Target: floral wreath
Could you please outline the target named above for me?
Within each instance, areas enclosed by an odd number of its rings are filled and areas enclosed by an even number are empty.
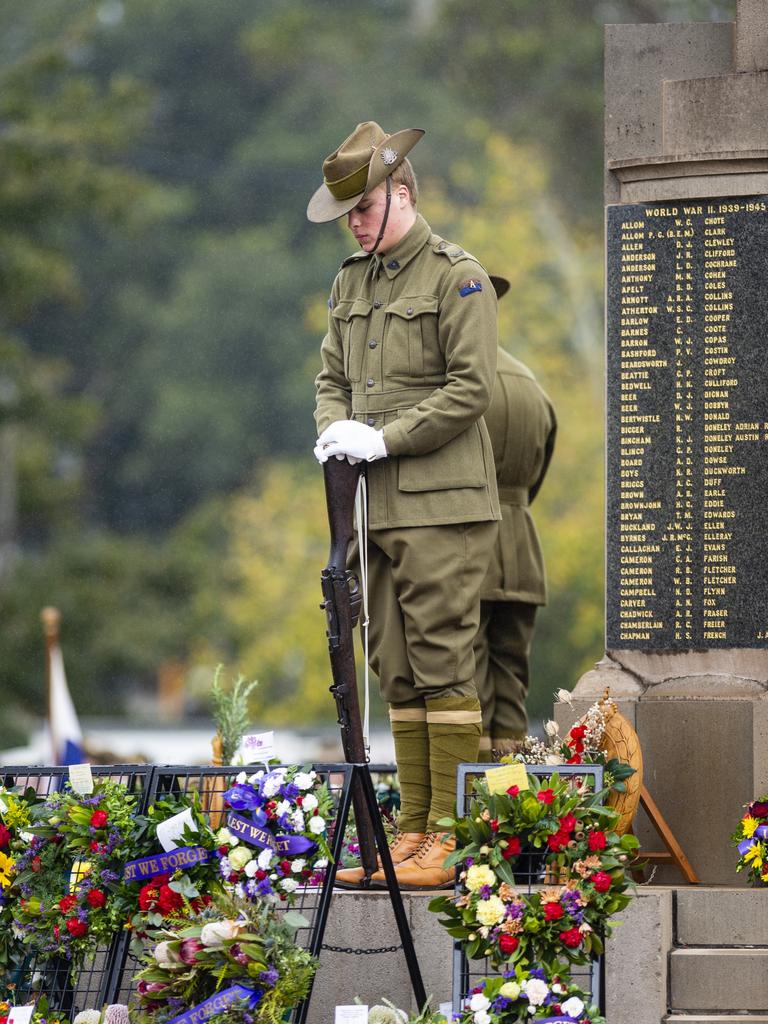
[[[269,770],[261,770],[249,776],[243,771],[237,776],[234,784],[224,795],[225,805],[229,811],[226,825],[216,833],[221,877],[238,898],[253,900],[267,898],[291,901],[296,890],[310,880],[314,869],[326,865],[331,855],[327,839],[328,819],[333,813],[333,800],[329,789],[314,770],[280,766]]]
[[[0,976],[10,978],[14,969],[23,962],[24,954],[13,931],[14,914],[13,897],[13,887],[16,876],[16,864],[19,854],[23,852],[32,837],[26,831],[31,821],[31,807],[40,800],[34,789],[30,787],[23,792],[15,792],[2,787],[0,791]],[[0,985],[0,993],[4,993],[5,985]],[[0,1024],[4,1015],[0,1010]]]
[[[194,792],[191,797],[169,795],[158,798],[140,821],[136,839],[136,851],[126,866],[126,875],[131,875],[123,888],[126,902],[125,915],[133,934],[131,949],[138,957],[143,951],[143,943],[150,930],[178,920],[186,920],[200,912],[221,888],[215,836],[201,808],[200,794]],[[190,818],[177,841],[176,850],[169,851],[170,855],[156,854],[161,845],[157,838],[158,826],[183,811],[189,811]],[[167,869],[147,875],[147,870],[153,868],[153,861],[165,858],[171,862]],[[175,862],[180,858],[172,856],[181,850],[186,854],[184,867],[176,867]],[[142,856],[136,857],[139,850],[145,851]]]
[[[547,1021],[572,1022],[576,1024],[606,1024],[595,1005],[590,1005],[587,995],[578,987],[556,973],[549,977],[541,967],[526,971],[518,967],[514,970],[505,971],[502,976],[484,979],[483,984],[472,989],[458,1024],[515,1024],[520,1021],[542,1022]]]
[[[97,784],[90,796],[77,793],[68,785],[32,807],[26,842],[14,865],[15,875],[10,901],[14,928],[27,950],[46,960],[58,955],[79,965],[87,957],[92,957],[99,944],[108,943],[124,924],[120,899],[115,898],[122,883],[123,865],[134,849],[135,815],[136,798],[120,783],[106,780]]]
[[[760,887],[768,885],[768,794],[750,803],[731,838],[739,853],[736,871],[746,870],[753,884]]]
[[[610,934],[609,917],[629,904],[627,866],[639,844],[633,835],[617,836],[610,828],[618,813],[600,804],[601,794],[585,794],[557,774],[543,780],[529,774],[527,790],[512,786],[504,793],[490,793],[486,779],[475,779],[468,815],[460,820],[444,819],[440,824],[453,830],[458,846],[446,863],[457,863],[461,887],[457,896],[442,895],[431,901],[430,909],[446,916],[440,922],[462,943],[469,958],[489,957],[494,968],[509,963],[527,965],[550,962],[561,955],[570,963],[586,963],[591,955],[603,952],[603,938]],[[547,864],[547,881],[543,888],[522,887],[516,882],[515,867],[523,857],[539,851]]]
[[[253,903],[220,896],[218,902],[205,908],[191,925],[168,928],[152,933],[152,947],[144,957],[145,967],[138,975],[136,999],[141,1020],[160,1024],[188,1010],[217,993],[229,992],[233,1000],[224,1012],[208,1017],[210,1021],[242,1021],[246,1024],[272,1024],[281,1020],[284,1012],[307,994],[317,963],[310,953],[295,942],[295,929],[308,925],[306,919],[295,911],[278,914],[274,903],[267,901]]]

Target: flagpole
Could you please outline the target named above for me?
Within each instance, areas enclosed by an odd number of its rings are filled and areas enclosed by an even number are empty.
[[[45,640],[46,662],[46,679],[49,731],[53,743],[52,715],[53,711],[52,702],[52,651],[59,645],[61,616],[58,609],[51,606],[43,608],[40,615],[43,626]],[[52,764],[56,761],[58,751],[52,750]]]

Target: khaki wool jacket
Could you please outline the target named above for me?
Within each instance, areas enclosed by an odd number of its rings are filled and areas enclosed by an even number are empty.
[[[556,431],[556,418],[552,403],[531,372],[524,364],[500,348],[495,386],[491,403],[485,417],[493,448],[502,515],[498,536],[480,598],[489,601],[518,601],[539,605],[546,604],[546,586],[544,564],[539,537],[528,507],[538,491],[547,471],[554,446]]]
[[[351,418],[383,431],[388,457],[367,466],[370,529],[435,525],[500,519],[493,454],[483,415],[491,401],[497,357],[496,295],[484,270],[472,256],[434,234],[419,214],[414,225],[399,243],[382,257],[360,252],[345,260],[333,284],[329,305],[328,330],[321,347],[322,369],[316,379],[316,422],[319,433],[336,420]]]

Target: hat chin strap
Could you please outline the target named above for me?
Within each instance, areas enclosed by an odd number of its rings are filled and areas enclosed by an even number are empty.
[[[387,175],[386,182],[386,196],[385,211],[381,223],[379,232],[374,246],[370,251],[372,256],[377,250],[382,240],[387,224],[390,210],[392,194],[391,191],[391,177]]]

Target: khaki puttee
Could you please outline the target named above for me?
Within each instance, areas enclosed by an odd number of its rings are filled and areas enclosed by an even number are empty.
[[[451,710],[431,711],[427,710],[426,715],[426,720],[428,724],[452,724],[457,725],[482,723],[482,713],[480,709],[475,710]]]
[[[389,713],[390,722],[415,722],[427,720],[427,713],[425,708],[417,708],[390,708]]]

